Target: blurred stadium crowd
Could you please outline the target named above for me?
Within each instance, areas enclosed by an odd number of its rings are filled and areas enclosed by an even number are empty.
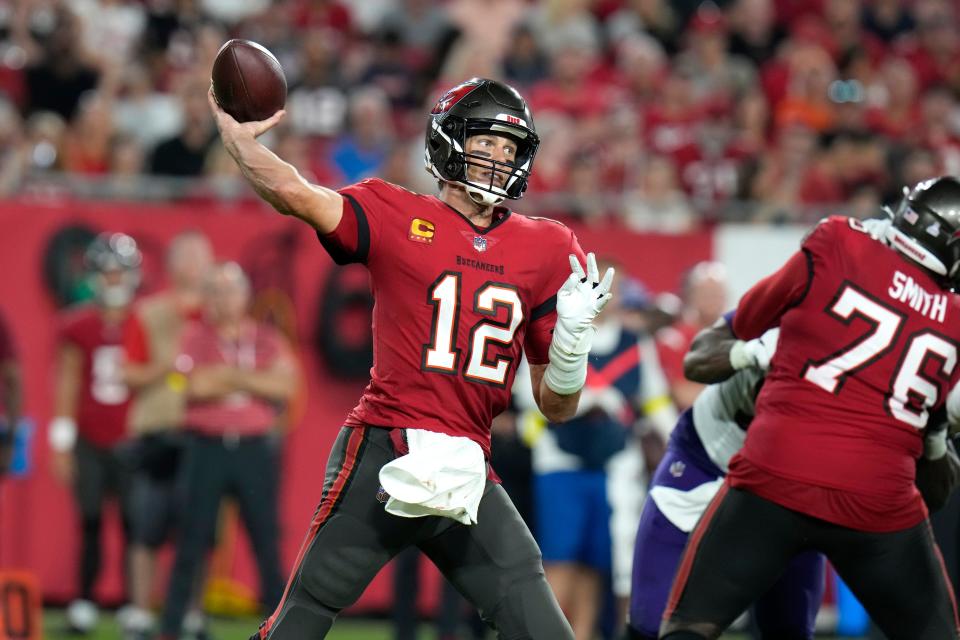
[[[212,61],[223,41],[238,36],[262,43],[280,58],[289,83],[288,118],[269,143],[280,155],[322,184],[337,186],[371,175],[431,192],[431,178],[421,169],[424,108],[445,88],[472,76],[499,77],[515,85],[529,99],[543,141],[524,211],[590,219],[621,215],[633,228],[682,232],[708,219],[771,220],[816,219],[840,206],[866,215],[900,188],[929,175],[960,173],[960,77],[957,3],[946,0],[732,0],[703,4],[698,0],[281,0],[9,0],[0,3],[0,195],[60,188],[105,196],[250,198],[219,143],[204,100]]]

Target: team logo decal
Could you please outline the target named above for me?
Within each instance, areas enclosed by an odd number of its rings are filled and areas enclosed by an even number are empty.
[[[409,231],[408,239],[416,242],[431,243],[435,235],[435,226],[432,222],[418,218],[414,218],[411,223]]]
[[[479,85],[475,82],[469,81],[451,89],[442,96],[431,111],[431,115],[438,115],[446,112],[464,97],[475,89]]]
[[[475,236],[473,239],[473,248],[479,252],[485,252],[488,246],[486,238],[481,236]]]
[[[669,471],[672,476],[678,478],[682,476],[685,470],[685,464],[681,461],[674,461],[669,467]]]
[[[503,113],[501,113],[496,116],[496,120],[504,121],[513,124],[520,125],[526,127],[527,123],[522,119],[518,117]]]

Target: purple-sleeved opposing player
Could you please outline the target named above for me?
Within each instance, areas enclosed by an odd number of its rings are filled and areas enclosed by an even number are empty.
[[[742,447],[748,425],[754,414],[754,402],[776,344],[775,330],[747,345],[752,366],[743,368],[724,381],[708,386],[680,417],[670,439],[667,450],[654,475],[640,520],[634,556],[630,606],[629,637],[633,639],[656,639],[672,583],[690,532],[722,483],[730,458]],[[824,560],[820,554],[809,552],[797,556],[775,585],[756,603],[754,613],[763,637],[781,640],[808,639],[813,637],[815,617],[822,598],[824,579]],[[720,320],[717,325],[700,333],[685,361],[685,373],[692,379],[714,376],[715,362],[729,361],[733,337],[726,320]]]

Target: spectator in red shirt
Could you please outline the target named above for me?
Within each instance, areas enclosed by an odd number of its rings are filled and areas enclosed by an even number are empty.
[[[280,405],[289,400],[297,388],[298,371],[291,347],[275,328],[252,319],[249,314],[250,284],[242,269],[235,262],[215,266],[207,282],[204,318],[185,328],[176,368],[187,377],[187,404],[184,418],[186,446],[181,477],[184,494],[176,555],[170,579],[161,629],[164,638],[178,637],[195,580],[216,525],[219,504],[224,495],[231,492],[239,502],[241,516],[251,540],[261,579],[261,601],[271,612],[280,601],[284,586],[279,567],[277,507],[278,468],[269,437],[276,427]]]
[[[701,330],[713,325],[727,307],[727,279],[725,266],[716,262],[702,262],[695,265],[686,276],[683,288],[683,308],[678,322],[658,332],[656,336],[657,350],[661,365],[670,387],[671,396],[678,410],[682,411],[691,406],[704,385],[687,380],[683,372],[683,359],[695,335]]]
[[[918,90],[918,82],[916,73],[910,63],[902,58],[894,57],[884,62],[879,71],[878,86],[874,87],[873,93],[880,97],[876,104],[867,110],[867,123],[871,131],[899,141],[915,130],[918,124],[917,102]]]
[[[54,414],[48,433],[53,452],[51,463],[56,476],[73,489],[82,525],[82,545],[79,581],[79,599],[72,602],[67,611],[68,624],[75,632],[88,633],[97,624],[98,610],[93,601],[94,587],[100,572],[100,533],[104,504],[111,495],[119,500],[125,532],[128,528],[130,508],[126,467],[118,448],[125,438],[129,390],[122,377],[123,350],[122,338],[131,320],[128,310],[139,281],[141,256],[134,240],[127,235],[106,233],[98,236],[87,251],[86,260],[95,295],[95,303],[72,309],[62,319],[59,339]]]

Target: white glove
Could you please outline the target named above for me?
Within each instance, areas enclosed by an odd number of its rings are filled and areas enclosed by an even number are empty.
[[[587,267],[586,274],[575,255],[570,255],[571,274],[558,291],[556,307],[557,319],[549,351],[550,362],[544,375],[544,380],[549,388],[559,395],[570,395],[580,390],[585,382],[587,370],[587,358],[596,329],[592,322],[612,297],[610,291],[614,275],[614,268],[608,268],[601,281],[594,254],[590,252],[587,256]]]
[[[892,226],[893,221],[889,218],[880,219],[876,218],[861,221],[861,225],[865,230],[873,239],[885,241],[889,230]]]
[[[731,348],[729,355],[731,367],[736,370],[752,367],[766,372],[776,350],[780,330],[776,328],[768,331],[758,338],[748,341],[737,340]]]

